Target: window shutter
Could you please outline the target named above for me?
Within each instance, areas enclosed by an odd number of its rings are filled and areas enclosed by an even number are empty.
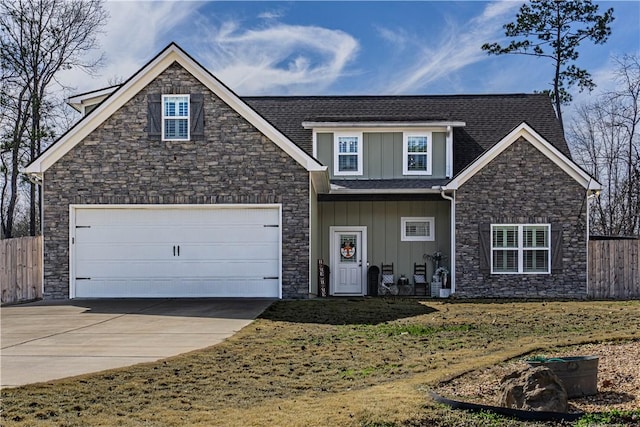
[[[204,95],[202,94],[191,94],[190,96],[191,104],[190,102],[191,115],[190,119],[191,123],[190,135],[192,140],[204,140],[204,109],[203,111]]]
[[[563,253],[562,246],[563,248],[562,228],[561,224],[551,224],[551,273],[561,273],[563,268]]]
[[[479,226],[479,262],[480,272],[488,274],[491,272],[491,227],[489,223],[480,223]]]
[[[162,99],[161,94],[157,93],[147,95],[148,105],[148,118],[147,131],[149,139],[156,140],[161,140],[161,133],[162,125],[161,127],[162,113]]]

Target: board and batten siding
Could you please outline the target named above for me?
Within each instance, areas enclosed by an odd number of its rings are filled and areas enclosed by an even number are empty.
[[[319,203],[320,213],[320,227],[321,255],[328,265],[330,258],[330,226],[367,226],[367,249],[369,266],[394,263],[394,273],[397,279],[402,274],[412,279],[414,263],[427,263],[429,275],[433,273],[432,263],[424,258],[424,254],[432,254],[438,249],[449,257],[443,264],[449,267],[451,254],[450,211],[450,203],[446,201],[324,201]],[[419,242],[401,241],[401,217],[435,217],[435,240]]]
[[[363,175],[353,176],[333,176],[333,154],[334,146],[333,133],[317,133],[317,156],[321,163],[328,166],[331,179],[399,179],[444,178],[446,174],[446,132],[433,132],[432,165],[432,175],[403,175],[403,132],[384,132],[374,133],[364,132],[363,137]]]

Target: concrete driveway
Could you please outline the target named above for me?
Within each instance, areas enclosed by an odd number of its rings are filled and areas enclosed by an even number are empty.
[[[112,299],[108,300],[87,300],[47,301],[0,308],[1,352],[0,384],[2,388],[40,382],[152,361],[217,344],[247,325],[268,307],[273,301],[264,299]]]

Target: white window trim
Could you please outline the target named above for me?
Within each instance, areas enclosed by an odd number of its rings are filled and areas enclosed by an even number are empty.
[[[540,224],[491,224],[490,241],[490,250],[491,274],[502,275],[516,274],[537,275],[551,274],[551,254],[552,250],[551,245],[551,225],[548,223],[544,223]],[[545,272],[541,271],[529,272],[524,271],[524,251],[532,248],[524,248],[523,229],[528,226],[534,226],[538,227],[543,226],[547,227],[548,239],[546,250],[547,250],[547,271]],[[494,254],[494,250],[517,250],[518,254],[518,271],[510,272],[498,271],[494,271],[494,265],[493,260]],[[494,248],[493,233],[495,227],[506,227],[509,226],[518,228],[518,244],[517,248]],[[535,248],[541,250],[546,248]]]
[[[435,241],[435,217],[401,217],[401,241]],[[406,225],[411,222],[427,222],[428,224],[429,236],[407,236],[406,231]]]
[[[334,138],[333,154],[334,166],[334,176],[358,176],[363,175],[363,132],[334,132],[333,138]],[[357,171],[339,171],[339,146],[338,142],[340,137],[358,137]]]
[[[412,132],[403,132],[403,175],[432,175],[432,148],[433,144],[432,131],[414,131]],[[414,137],[416,136],[423,136],[427,137],[427,149],[426,153],[427,157],[427,167],[426,171],[410,171],[408,168],[408,154],[409,156],[408,147],[408,141],[409,137]]]
[[[190,118],[191,114],[190,94],[170,94],[168,95],[162,95],[161,114],[161,133],[163,141],[190,141],[190,134],[191,122]],[[165,138],[165,119],[185,120],[185,117],[179,116],[165,116],[165,99],[176,98],[177,97],[186,97],[187,99],[188,107],[186,119],[187,121],[187,138]]]

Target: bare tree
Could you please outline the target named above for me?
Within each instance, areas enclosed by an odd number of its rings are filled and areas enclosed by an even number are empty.
[[[640,235],[640,62],[637,56],[626,55],[620,58],[615,58],[617,85],[616,90],[604,93],[591,103],[579,106],[576,117],[571,124],[568,136],[575,160],[586,168],[604,187],[604,191],[597,200],[596,207],[592,212],[591,223],[593,233],[612,235]]]
[[[101,0],[0,0],[0,63],[2,79],[2,110],[0,154],[2,162],[2,176],[1,217],[2,235],[7,238],[13,235],[14,218],[19,201],[20,168],[40,154],[45,144],[53,139],[53,128],[49,122],[54,101],[50,92],[56,77],[61,71],[76,68],[90,72],[98,66],[102,58],[87,60],[89,52],[98,47],[97,36],[108,17]],[[35,184],[29,182],[29,234],[36,235],[38,197]]]

